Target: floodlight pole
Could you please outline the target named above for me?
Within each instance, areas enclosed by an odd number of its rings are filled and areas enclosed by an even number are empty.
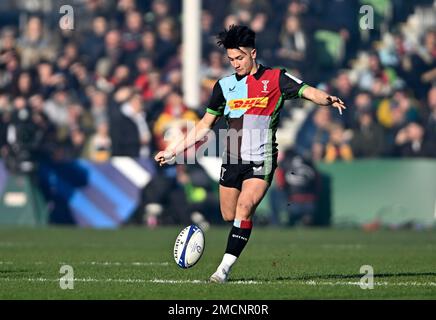
[[[184,96],[184,102],[188,107],[196,109],[200,107],[200,80],[201,52],[201,22],[200,24],[201,14],[202,0],[183,0],[182,25],[182,85]]]

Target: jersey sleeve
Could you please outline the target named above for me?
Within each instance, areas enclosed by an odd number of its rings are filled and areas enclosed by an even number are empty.
[[[285,100],[287,100],[295,98],[301,98],[302,96],[303,91],[309,86],[303,82],[303,81],[288,73],[286,70],[282,69],[280,73],[279,84],[280,85],[280,89],[283,95]]]
[[[206,111],[211,114],[218,116],[222,116],[224,112],[225,104],[226,106],[226,101],[223,94],[221,86],[218,81],[217,81],[214,86],[212,94]]]

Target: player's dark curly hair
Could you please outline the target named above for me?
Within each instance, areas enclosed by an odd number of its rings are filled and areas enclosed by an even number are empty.
[[[222,46],[226,49],[236,49],[240,47],[246,47],[255,48],[255,32],[246,26],[236,25],[231,25],[229,29],[225,29],[217,35],[217,42],[218,46]]]

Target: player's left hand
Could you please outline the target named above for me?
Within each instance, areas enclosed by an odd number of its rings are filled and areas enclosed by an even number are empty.
[[[342,110],[345,110],[346,108],[346,107],[343,101],[339,98],[335,96],[328,96],[327,99],[332,107],[337,108],[338,110],[340,115],[342,115]]]

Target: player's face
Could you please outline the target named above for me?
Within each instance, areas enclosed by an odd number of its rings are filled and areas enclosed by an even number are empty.
[[[227,54],[231,64],[234,69],[239,76],[244,76],[250,74],[253,69],[255,65],[256,53],[256,49],[249,48],[245,47],[241,47],[238,49],[227,49]]]

